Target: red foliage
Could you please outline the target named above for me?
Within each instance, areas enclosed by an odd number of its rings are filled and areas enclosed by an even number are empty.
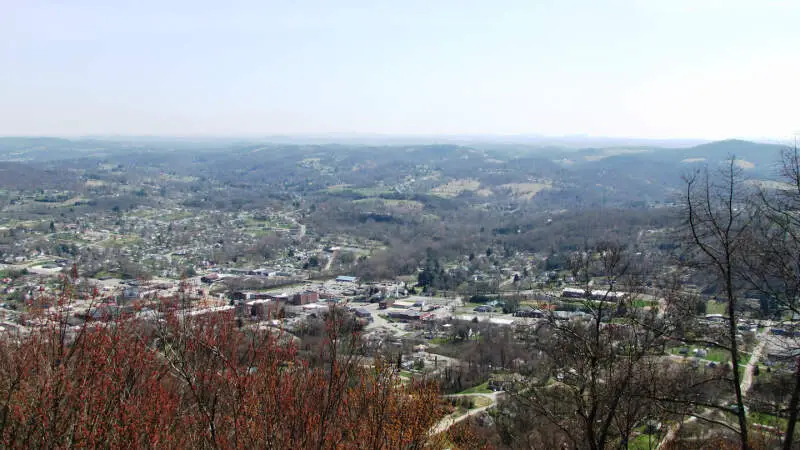
[[[439,418],[441,408],[435,388],[430,384],[401,385],[392,366],[377,362],[367,365],[352,351],[342,351],[357,340],[357,336],[338,336],[336,323],[331,325],[322,366],[313,367],[297,357],[294,347],[279,330],[268,331],[239,330],[231,314],[185,317],[172,313],[160,322],[142,322],[132,319],[87,324],[78,328],[67,327],[65,321],[56,320],[31,334],[0,342],[0,441],[3,447],[158,447],[178,448],[422,448],[428,441],[428,431]]]

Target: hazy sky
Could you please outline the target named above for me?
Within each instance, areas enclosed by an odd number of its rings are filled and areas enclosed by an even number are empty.
[[[0,0],[0,134],[34,134],[265,135],[278,133],[525,134],[692,138],[761,137],[787,139],[800,129],[800,1],[674,0],[494,1],[394,0],[234,1]]]

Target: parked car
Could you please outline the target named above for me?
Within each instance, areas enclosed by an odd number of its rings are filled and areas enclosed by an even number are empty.
[[[484,305],[476,307],[475,307],[473,311],[477,312],[481,312],[484,313],[493,311],[493,307],[492,309],[491,307]]]

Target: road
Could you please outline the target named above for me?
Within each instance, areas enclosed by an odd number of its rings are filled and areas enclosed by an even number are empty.
[[[744,370],[744,376],[740,386],[743,397],[746,396],[753,383],[753,369],[759,360],[767,343],[767,336],[772,325],[772,322],[767,322],[764,327],[763,332],[757,335],[758,343],[753,351],[750,359]]]
[[[756,335],[757,340],[757,344],[751,355],[751,357],[744,369],[744,376],[740,385],[743,397],[747,397],[746,396],[753,383],[753,368],[759,361],[767,342],[767,336],[772,325],[772,322],[766,322],[764,329],[761,333]],[[664,445],[671,442],[675,439],[677,433],[682,425],[695,421],[697,418],[693,416],[683,421],[672,425],[662,441],[659,444],[657,448],[663,448]]]
[[[678,431],[682,425],[691,423],[697,420],[696,416],[691,416],[683,421],[673,424],[669,429],[663,440],[659,443],[656,449],[663,448],[667,444],[674,440]]]
[[[490,399],[491,403],[488,405],[470,410],[466,413],[462,415],[454,417],[449,415],[440,420],[428,433],[432,436],[444,432],[457,423],[483,412],[493,407],[497,404],[498,398],[504,392],[494,392],[490,394],[458,394],[448,395],[444,397],[466,397],[470,396],[481,397]]]
[[[323,270],[323,272],[327,272],[331,270],[330,269],[334,260],[338,257],[339,250],[337,249],[338,250],[334,250],[327,262],[326,266]]]

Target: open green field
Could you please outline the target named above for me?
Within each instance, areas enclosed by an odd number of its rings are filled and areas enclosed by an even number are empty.
[[[459,394],[471,394],[492,393],[492,391],[488,389],[488,381],[480,384],[472,387],[463,391],[459,392]]]
[[[640,433],[628,442],[628,449],[633,450],[652,450],[656,449],[660,442],[660,437],[656,434],[652,434]]]
[[[86,243],[90,241],[82,238],[80,234],[71,232],[58,232],[52,236],[52,239],[58,241],[62,241],[78,243]]]
[[[329,186],[326,190],[332,193],[343,193],[350,192],[367,197],[377,197],[382,194],[386,194],[391,193],[391,190],[385,187],[376,186],[372,187],[363,187],[357,188],[346,186],[336,185],[338,186]]]
[[[127,247],[138,245],[142,243],[142,238],[135,236],[115,236],[111,238],[104,240],[99,244],[105,248],[120,247],[118,248]]]
[[[730,353],[726,350],[719,348],[705,348],[707,355],[699,359],[701,359],[718,363],[726,363],[730,361]],[[669,353],[679,356],[683,356],[687,358],[692,358],[696,357],[692,351],[693,347],[691,346],[684,346],[690,349],[688,355],[681,355],[679,352],[680,348],[685,347],[679,345],[669,349]],[[747,364],[752,354],[745,352],[739,352],[739,364]]]
[[[105,271],[106,270],[98,272],[94,277],[95,278],[99,279],[106,278],[122,278],[121,274],[117,272]]]
[[[172,213],[163,215],[159,217],[160,220],[165,221],[174,221],[183,219],[191,217],[195,215],[190,212],[186,211],[179,211]]]
[[[414,210],[422,210],[424,207],[424,203],[414,200],[388,199],[372,198],[366,198],[362,199],[354,200],[353,203],[367,205],[378,205],[382,204],[390,208]]]
[[[466,191],[477,191],[480,187],[480,181],[473,179],[466,178],[464,179],[456,179],[433,188],[430,192],[431,194],[446,198],[450,198],[455,197]]]
[[[727,302],[719,302],[712,300],[706,302],[706,314],[726,314],[727,310]]]
[[[632,303],[633,307],[638,308],[653,307],[657,307],[658,305],[658,301],[647,300],[643,300],[641,299],[639,300],[634,300]]]

